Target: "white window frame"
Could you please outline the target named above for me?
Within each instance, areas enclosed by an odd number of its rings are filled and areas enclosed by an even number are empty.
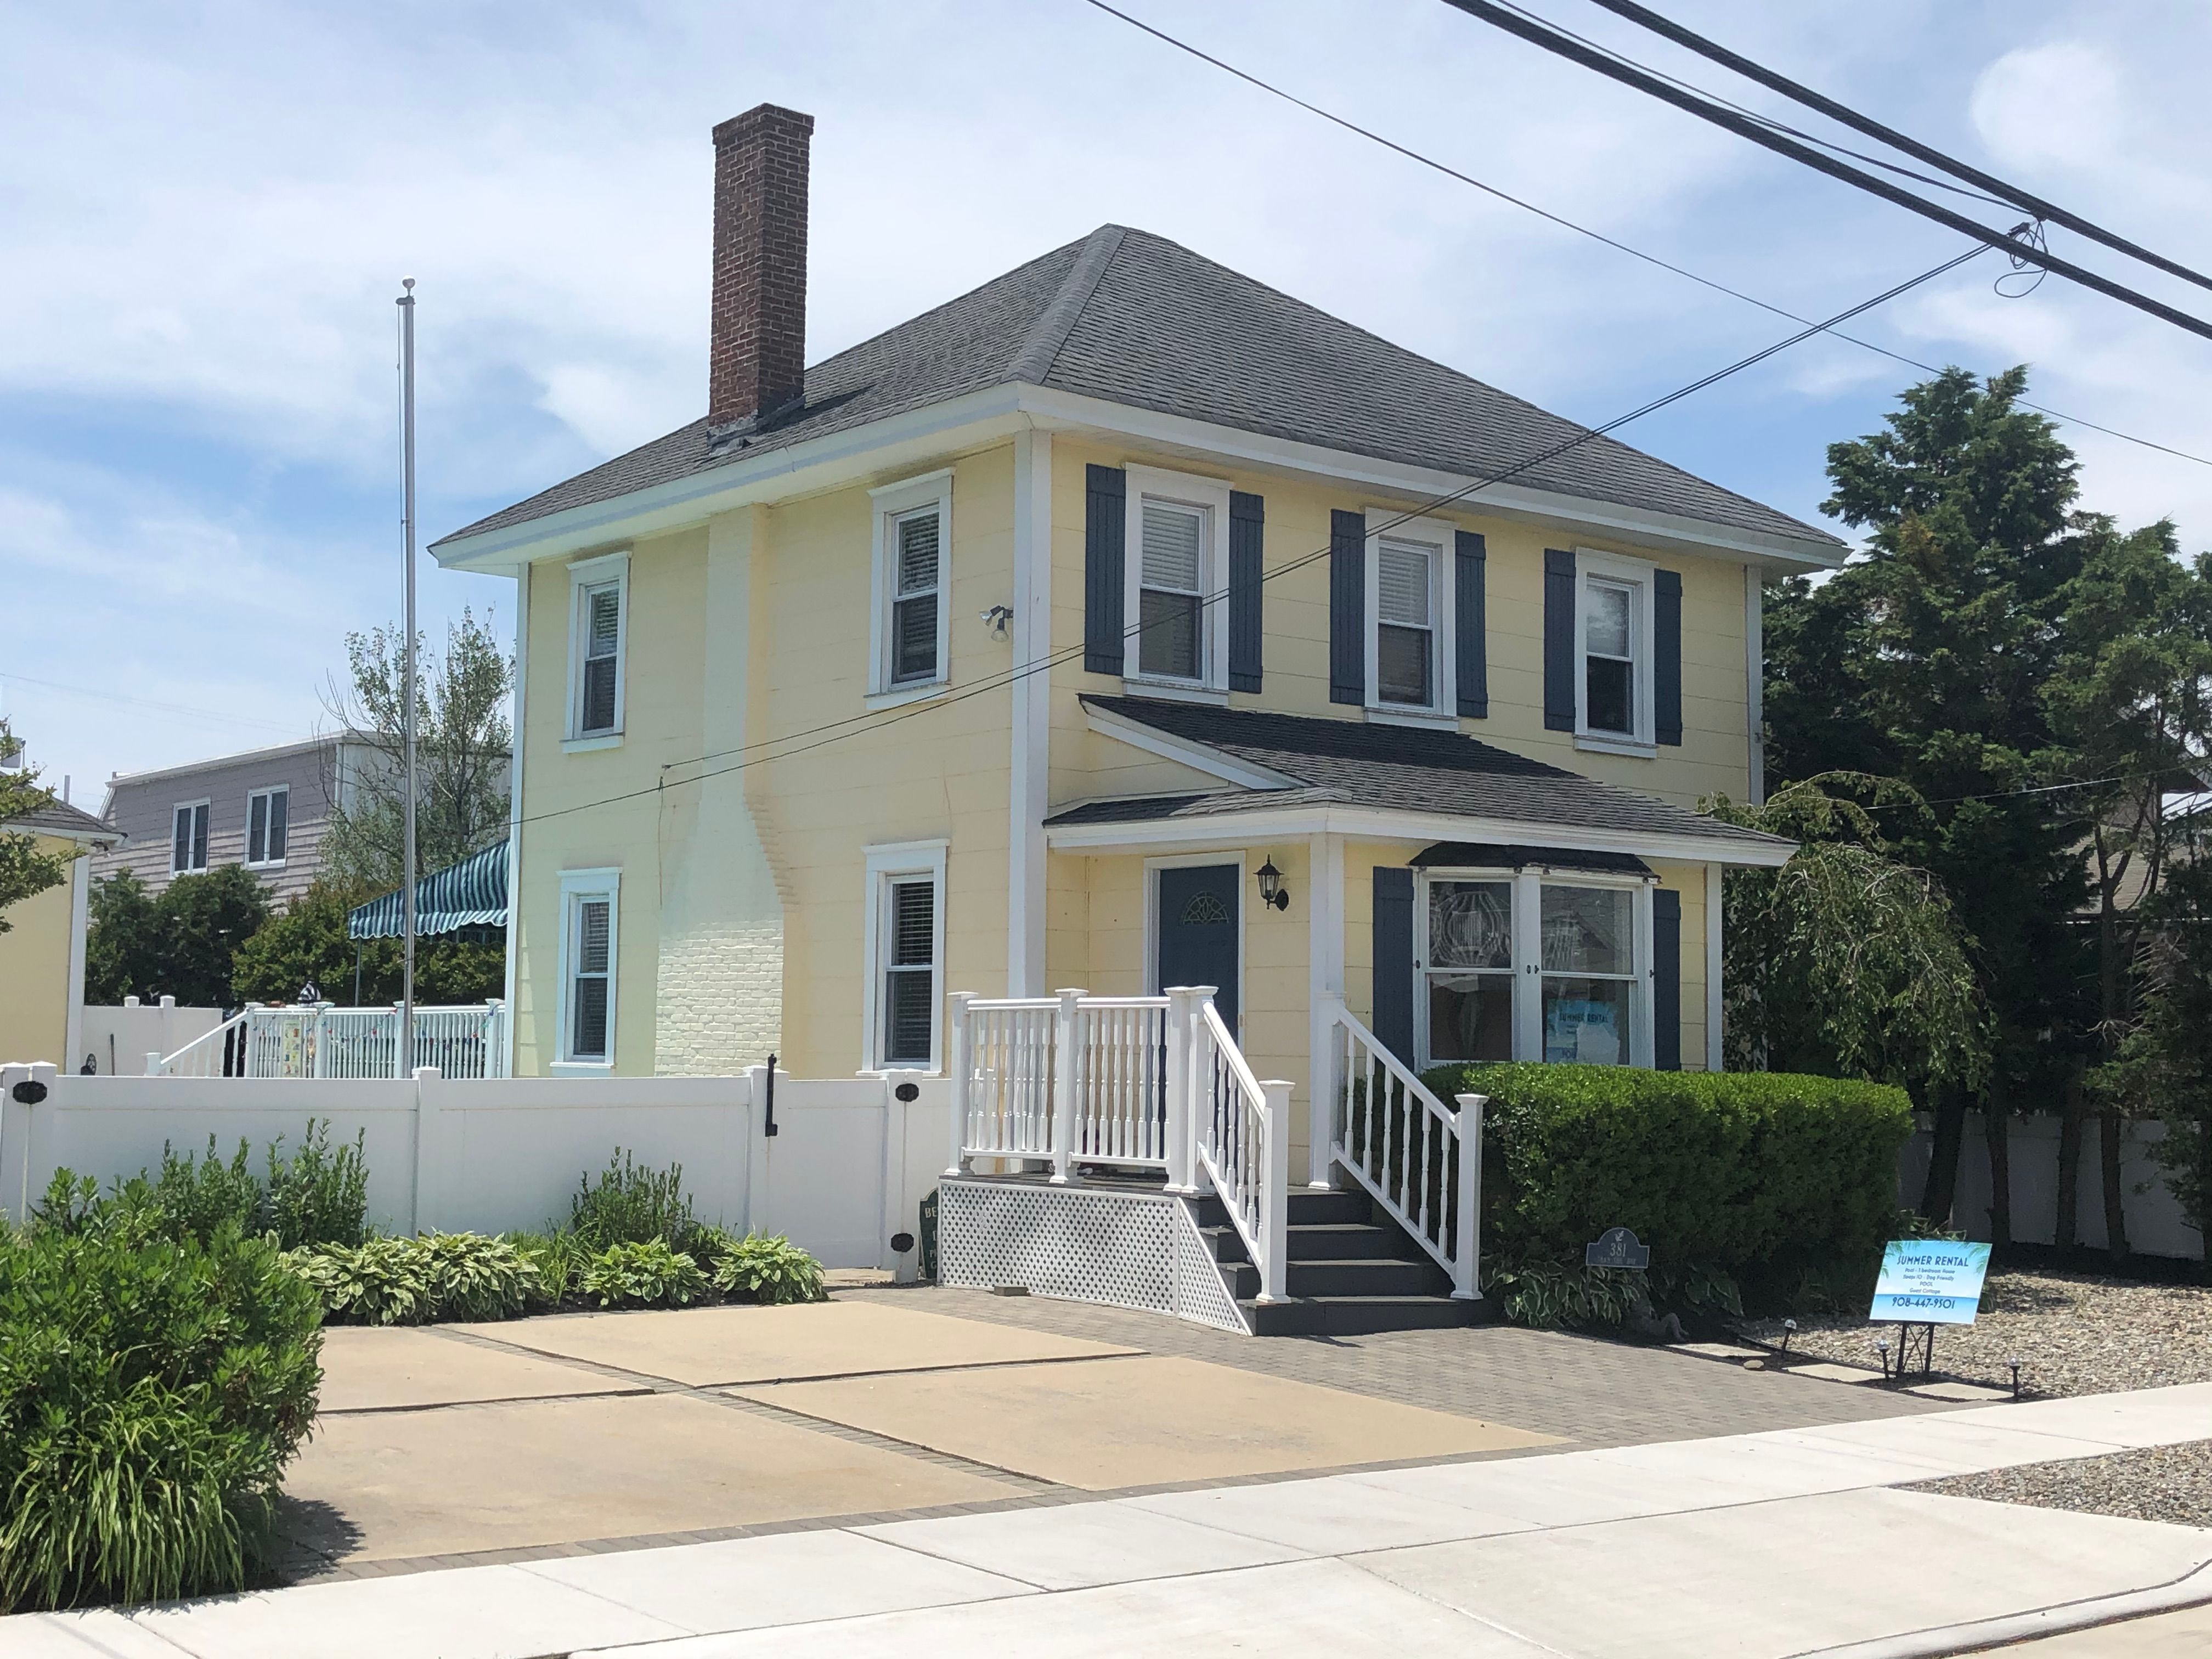
[[[935,1075],[943,1072],[945,1005],[947,968],[945,951],[946,897],[945,872],[949,840],[938,839],[872,846],[866,852],[863,955],[864,990],[860,1074],[880,1075],[887,1067],[882,1058],[884,1004],[884,946],[890,933],[888,911],[893,882],[924,876],[933,883],[935,901],[933,910],[933,987],[929,1056],[924,1071]],[[901,1063],[899,1070],[918,1069],[909,1061]]]
[[[627,644],[631,617],[629,588],[630,556],[627,550],[573,562],[568,567],[571,586],[568,709],[563,750],[573,752],[618,746],[625,733]],[[588,592],[611,583],[617,586],[618,614],[615,661],[615,690],[612,728],[586,734],[582,728],[586,657],[588,632]]]
[[[1514,1060],[1541,1061],[1543,1055],[1541,930],[1542,890],[1547,886],[1622,890],[1632,891],[1631,970],[1625,979],[1629,987],[1629,1024],[1625,1065],[1647,1070],[1656,1064],[1653,1020],[1656,974],[1652,893],[1656,882],[1645,877],[1531,866],[1518,870],[1466,866],[1424,868],[1415,871],[1415,973],[1414,1024],[1417,1070],[1437,1064],[1431,1053],[1428,990],[1430,886],[1432,882],[1504,882],[1512,884]]]
[[[1364,704],[1368,719],[1380,722],[1457,726],[1456,647],[1456,526],[1442,520],[1404,517],[1395,509],[1370,507],[1365,512],[1364,578]],[[1437,700],[1426,708],[1383,701],[1379,695],[1379,587],[1380,543],[1385,539],[1429,545],[1434,556],[1436,576],[1431,631],[1437,655],[1431,683]]]
[[[1576,617],[1575,621],[1576,732],[1577,747],[1647,757],[1656,757],[1655,653],[1656,567],[1647,562],[1579,548],[1576,551]],[[1633,732],[1625,734],[1591,727],[1588,703],[1588,631],[1590,611],[1589,596],[1592,580],[1631,588],[1631,612]]]
[[[290,820],[289,808],[289,785],[280,785],[250,791],[246,798],[245,838],[246,866],[252,869],[281,868],[286,864],[290,838]],[[286,853],[272,858],[265,855],[265,823],[264,828],[264,856],[257,859],[252,856],[253,811],[256,801],[281,796],[286,799]]]
[[[948,468],[870,489],[873,520],[871,587],[871,654],[866,695],[866,708],[877,709],[941,695],[950,685],[950,629],[951,612],[953,471]],[[897,567],[896,526],[902,519],[933,506],[938,514],[939,569],[937,618],[937,672],[929,678],[895,684],[892,679],[892,624]]]
[[[204,873],[213,866],[213,848],[211,799],[201,799],[174,803],[173,806],[169,844],[169,872],[172,877],[194,873]],[[207,830],[204,838],[206,852],[202,862],[196,866],[179,866],[176,857],[176,822],[178,815],[188,811],[207,813]]]
[[[606,1075],[612,1072],[617,1055],[620,957],[620,868],[605,867],[562,871],[559,882],[558,1020],[551,1071],[562,1075]],[[603,897],[609,904],[607,1000],[607,1050],[604,1058],[579,1060],[572,1057],[574,1008],[572,963],[575,941],[575,915],[580,901]]]
[[[1124,573],[1124,682],[1130,685],[1200,696],[1207,701],[1226,702],[1228,690],[1229,624],[1227,586],[1231,484],[1226,480],[1131,465],[1126,470]],[[1205,518],[1200,551],[1200,674],[1194,678],[1147,674],[1141,671],[1142,511],[1146,500],[1201,511]]]

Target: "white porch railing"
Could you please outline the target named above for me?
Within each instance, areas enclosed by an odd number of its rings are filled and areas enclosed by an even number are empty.
[[[230,1075],[255,1079],[352,1079],[398,1077],[431,1066],[448,1078],[503,1078],[507,1074],[507,1006],[495,1000],[484,1005],[416,1008],[409,1063],[400,1064],[399,1009],[253,1005],[171,1055],[148,1054],[148,1075],[206,1077]]]
[[[1185,1194],[1216,1189],[1262,1276],[1262,1300],[1282,1297],[1287,1203],[1287,1083],[1257,1083],[1212,1002],[1212,988],[1175,988],[1159,997],[1095,997],[1071,989],[1052,998],[986,1000],[963,993],[952,995],[949,1073],[953,1084],[949,1175],[961,1175],[975,1158],[1050,1164],[1054,1184],[1072,1182],[1078,1163],[1164,1171],[1169,1191]]]
[[[1456,1112],[1446,1106],[1360,1022],[1339,1003],[1331,1011],[1330,1064],[1335,1074],[1317,1092],[1327,1109],[1331,1156],[1452,1275],[1455,1298],[1476,1296],[1480,1267],[1479,1206],[1484,1095],[1461,1095]]]

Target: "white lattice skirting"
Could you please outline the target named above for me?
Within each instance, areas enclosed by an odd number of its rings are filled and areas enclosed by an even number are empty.
[[[938,1267],[941,1284],[976,1287],[1024,1285],[1033,1294],[1166,1314],[1224,1330],[1248,1333],[1242,1312],[1230,1295],[1187,1203],[1174,1196],[1100,1188],[948,1178],[939,1188]]]

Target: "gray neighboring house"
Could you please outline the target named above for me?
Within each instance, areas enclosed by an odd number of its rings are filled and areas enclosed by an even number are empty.
[[[179,874],[199,872],[226,864],[242,864],[256,873],[280,904],[306,891],[321,869],[321,839],[336,805],[350,800],[356,781],[368,770],[390,765],[365,738],[344,732],[109,780],[100,817],[123,834],[121,843],[94,854],[92,873],[95,880],[129,868],[155,894]]]

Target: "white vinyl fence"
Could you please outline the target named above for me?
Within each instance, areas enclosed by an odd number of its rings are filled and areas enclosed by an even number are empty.
[[[2166,1132],[2160,1122],[2130,1121],[2124,1127],[2121,1166],[2124,1218],[2130,1249],[2142,1255],[2197,1260],[2204,1254],[2204,1242],[2187,1222],[2151,1151]],[[2051,1114],[2031,1114],[2011,1119],[2008,1137],[2012,1237],[2017,1242],[2049,1244],[2056,1239],[2059,1117]],[[1990,1239],[1991,1183],[1984,1120],[1979,1113],[1969,1113],[1963,1135],[1953,1223],[1972,1240]],[[2099,1125],[2093,1118],[2085,1127],[2077,1176],[2077,1227],[2081,1245],[2101,1250],[2106,1244]],[[1932,1152],[1932,1121],[1924,1116],[1900,1158],[1900,1205],[1918,1205]]]
[[[821,1081],[775,1075],[772,1111],[764,1068],[727,1078],[452,1079],[428,1069],[399,1079],[78,1077],[44,1066],[0,1066],[0,1211],[20,1219],[61,1167],[106,1182],[159,1167],[164,1147],[204,1152],[210,1133],[226,1157],[245,1139],[258,1170],[272,1139],[296,1146],[311,1118],[328,1121],[333,1144],[364,1136],[370,1220],[392,1231],[532,1230],[567,1218],[580,1179],[603,1170],[617,1146],[656,1168],[679,1161],[698,1216],[734,1230],[785,1233],[831,1267],[899,1268],[891,1237],[918,1232],[919,1204],[937,1184],[950,1127],[947,1082],[912,1073]]]

